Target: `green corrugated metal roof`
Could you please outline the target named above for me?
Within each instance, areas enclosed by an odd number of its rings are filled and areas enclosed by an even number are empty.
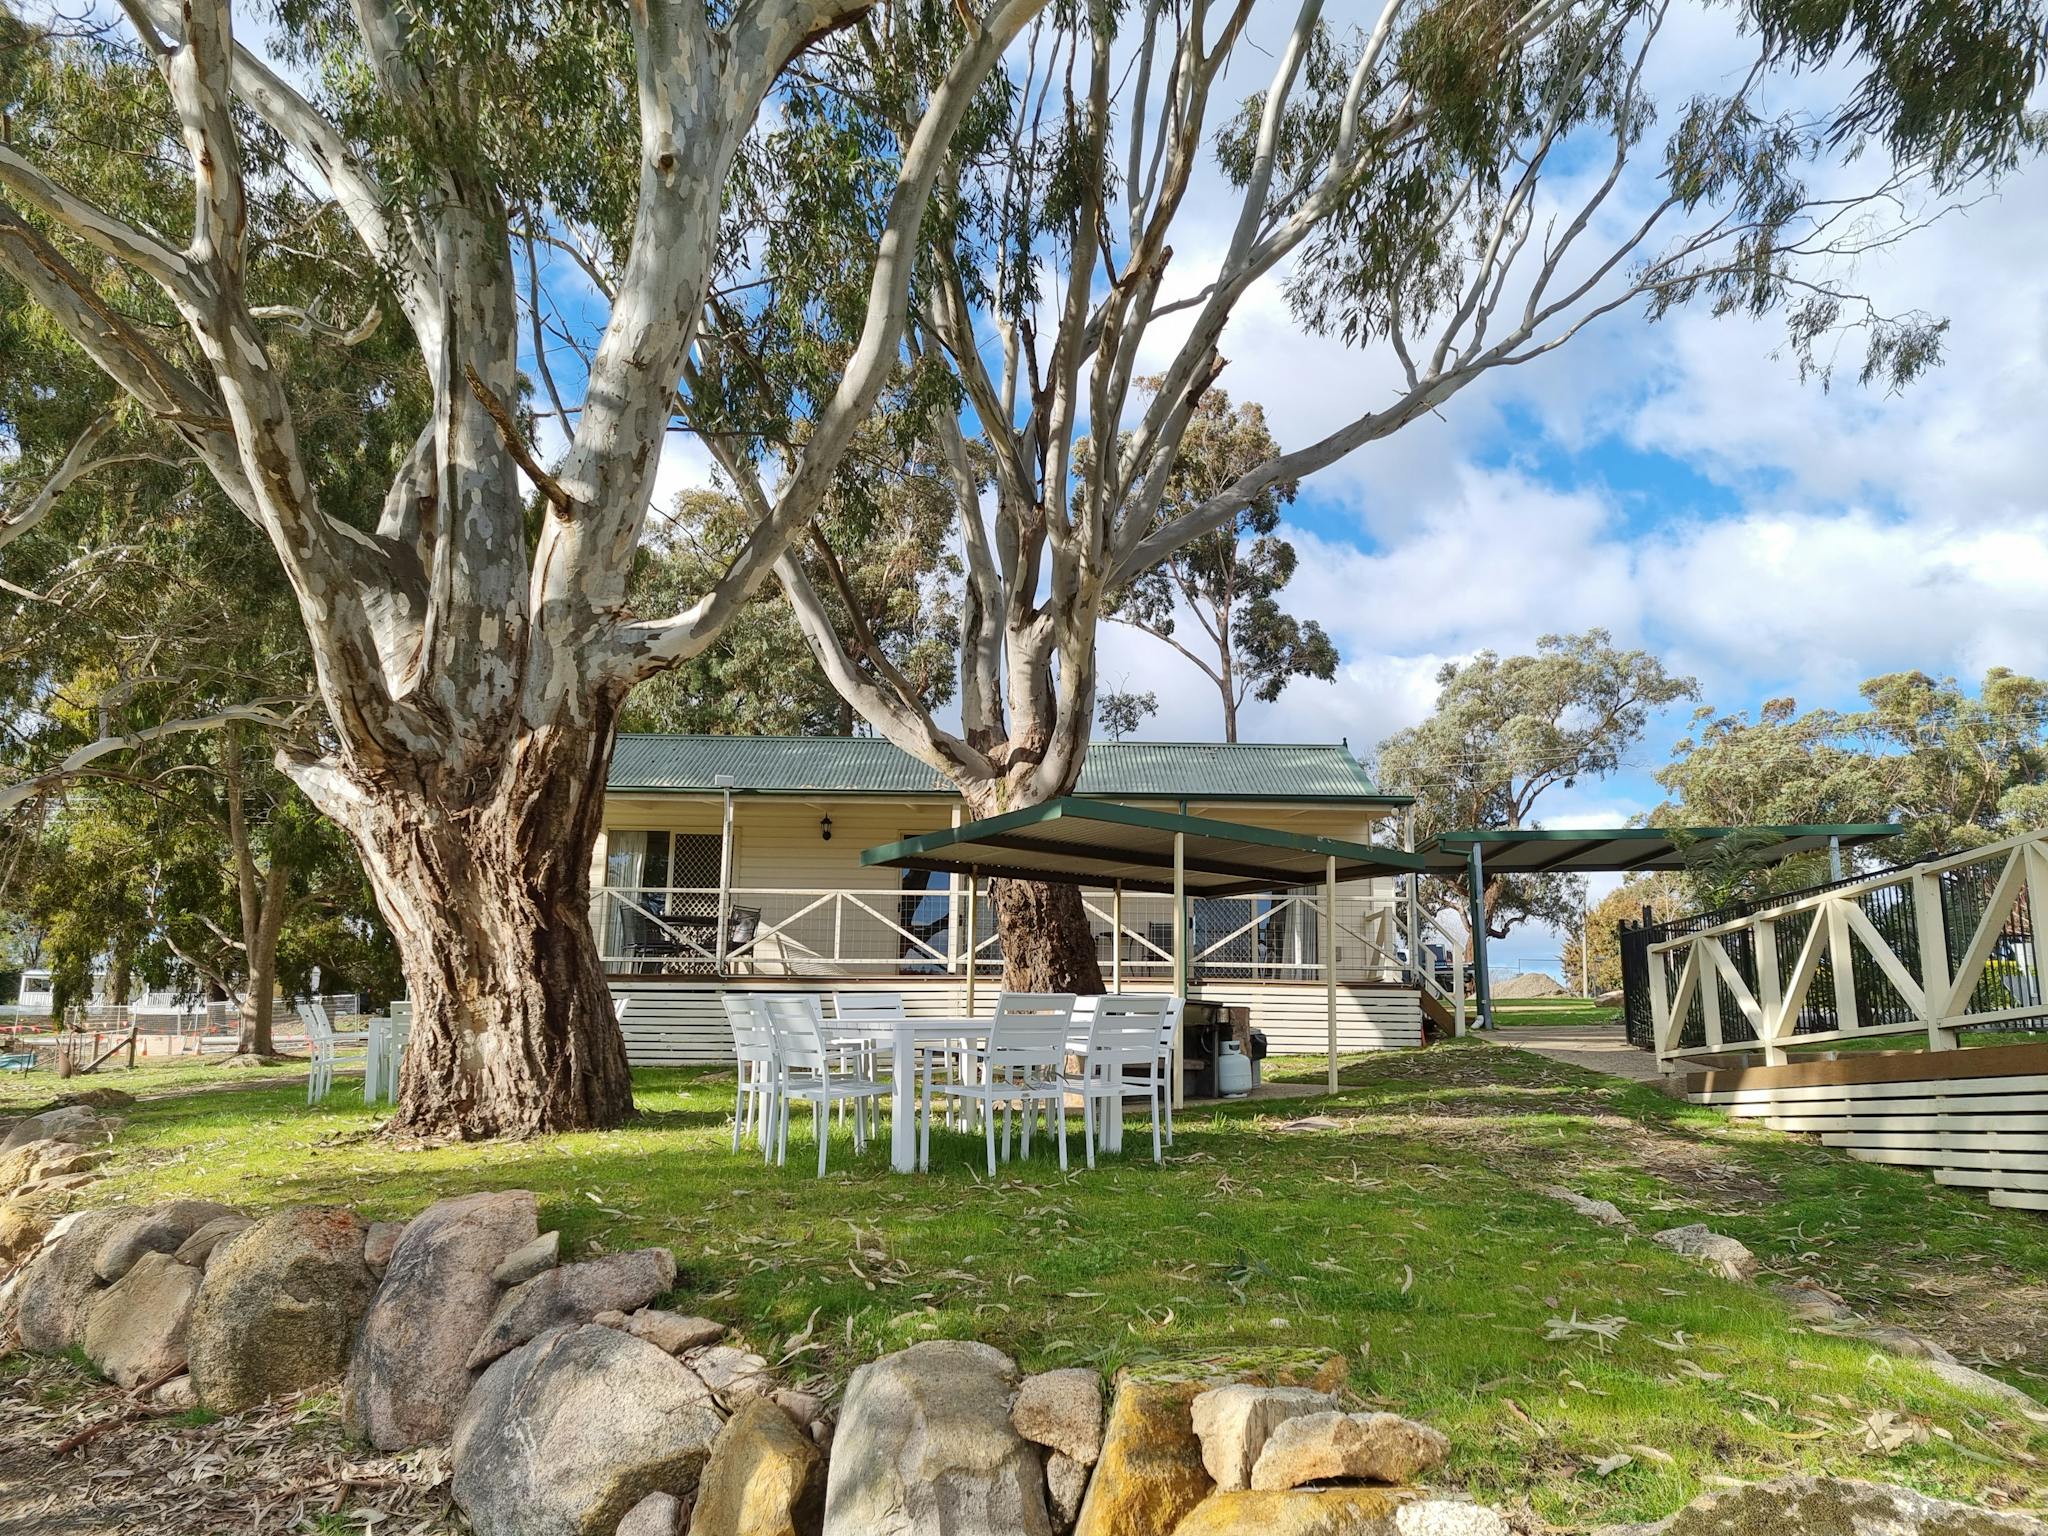
[[[751,793],[924,795],[953,793],[944,779],[885,740],[872,737],[763,737],[639,735],[620,735],[607,782],[611,792],[711,792],[729,778],[734,789]],[[1362,767],[1343,745],[1104,742],[1091,745],[1075,792],[1100,799],[1285,800],[1339,800],[1407,804],[1407,797],[1378,795]]]

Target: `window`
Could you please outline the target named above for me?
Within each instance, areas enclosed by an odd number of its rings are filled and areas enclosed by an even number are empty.
[[[616,894],[608,900],[602,951],[609,959],[649,962],[634,969],[662,971],[705,969],[715,963],[721,837],[717,834],[640,830],[607,831],[605,887]]]
[[[947,951],[952,902],[950,877],[933,871],[902,869],[898,922],[904,933],[898,935],[900,970],[905,974],[942,974],[947,968],[943,957]]]

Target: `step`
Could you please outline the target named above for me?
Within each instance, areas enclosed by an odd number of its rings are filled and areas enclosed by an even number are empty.
[[[1996,1207],[2031,1210],[2048,1212],[2048,1192],[2036,1192],[2005,1190],[1993,1190],[1988,1193],[1989,1204]]]
[[[1993,1153],[1846,1145],[1840,1148],[1858,1161],[1942,1169],[1979,1170],[2010,1175],[2037,1174],[2048,1175],[2048,1157]]]
[[[1862,1127],[1852,1127],[1846,1130],[1822,1133],[1821,1139],[1828,1146],[1858,1146],[1972,1152],[2026,1154],[2048,1154],[2048,1134],[2011,1134],[1942,1130],[1874,1130]]]
[[[1937,1182],[1963,1187],[2016,1190],[2036,1190],[2048,1192],[2048,1173],[2010,1173],[1968,1170],[1934,1169],[1933,1175]]]
[[[1937,1126],[1943,1130],[1970,1133],[2007,1133],[2018,1136],[2039,1135],[2048,1125],[2048,1116],[2037,1110],[2026,1113],[1996,1114],[1960,1113],[1930,1113],[1910,1115],[1792,1115],[1763,1117],[1769,1129],[1803,1133],[1859,1132],[1868,1133],[1924,1133]]]

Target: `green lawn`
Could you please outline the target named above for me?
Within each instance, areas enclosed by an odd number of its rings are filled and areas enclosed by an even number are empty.
[[[0,1116],[13,1116],[42,1107],[67,1094],[109,1088],[140,1096],[183,1093],[207,1087],[247,1087],[253,1081],[273,1080],[296,1073],[303,1078],[305,1063],[269,1069],[224,1066],[219,1055],[194,1055],[171,1058],[140,1058],[132,1071],[114,1062],[89,1075],[62,1080],[50,1069],[0,1074]],[[359,1053],[353,1066],[359,1080],[361,1070]],[[341,1071],[349,1071],[346,1057]]]
[[[629,1129],[518,1145],[409,1149],[383,1141],[350,1087],[310,1111],[296,1085],[153,1099],[133,1107],[111,1199],[207,1195],[253,1207],[345,1201],[376,1217],[405,1217],[440,1196],[486,1187],[532,1187],[573,1249],[667,1243],[681,1262],[680,1298],[735,1325],[769,1357],[835,1382],[862,1359],[928,1336],[975,1336],[1012,1351],[1027,1368],[1161,1364],[1304,1374],[1341,1357],[1358,1398],[1437,1422],[1457,1446],[1446,1477],[1491,1500],[1528,1496],[1543,1516],[1570,1526],[1667,1513],[1713,1479],[1820,1466],[1966,1496],[2041,1501],[2048,1432],[2012,1421],[1868,1345],[1799,1328],[1765,1288],[1726,1283],[1653,1245],[1586,1222],[1537,1192],[1555,1181],[1616,1201],[1648,1229],[1702,1219],[1745,1240],[1778,1275],[1812,1274],[1871,1310],[1937,1333],[2024,1384],[2048,1371],[2048,1222],[1990,1208],[1904,1171],[1865,1165],[1520,1052],[1463,1044],[1347,1060],[1343,1095],[1189,1112],[1164,1169],[1137,1155],[1097,1171],[1060,1176],[1044,1152],[987,1183],[976,1138],[937,1133],[931,1176],[893,1176],[880,1144],[858,1159],[836,1139],[831,1176],[815,1180],[806,1119],[781,1172],[728,1149],[729,1077],[681,1070],[637,1074],[641,1119]],[[1887,1413],[1914,1431],[1891,1453],[1866,1448]],[[1602,1478],[1594,1466],[1619,1453],[1635,1459]]]
[[[1550,998],[1546,999],[1495,999],[1496,1021],[1503,1027],[1527,1026],[1612,1025],[1620,1023],[1622,1010],[1617,1006],[1604,1006],[1579,998]]]

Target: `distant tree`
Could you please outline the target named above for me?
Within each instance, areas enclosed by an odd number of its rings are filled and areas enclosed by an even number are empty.
[[[1117,690],[1104,693],[1098,702],[1097,725],[1111,741],[1118,741],[1135,732],[1144,720],[1157,713],[1158,701],[1155,693]]]
[[[1974,696],[1953,677],[1937,678],[1916,670],[1868,679],[1859,690],[1867,706],[1850,721],[1858,737],[1880,756],[1895,760],[1894,808],[1909,830],[1890,857],[1917,856],[1980,845],[2026,828],[2011,824],[2033,814],[2048,774],[2048,682],[2000,667],[1988,671]]]
[[[1676,918],[1692,910],[1692,903],[1680,878],[1664,872],[1631,877],[1591,907],[1590,911],[1567,927],[1561,964],[1567,987],[1577,989],[1582,975],[1582,947],[1588,947],[1591,996],[1621,989],[1622,979],[1618,931],[1622,922],[1639,922],[1646,906],[1658,922]],[[1582,946],[1582,935],[1590,934],[1590,946]]]
[[[1668,796],[1650,818],[1660,826],[1748,826],[1875,823],[1889,819],[1893,799],[1892,772],[1858,740],[1850,715],[1823,709],[1800,714],[1792,698],[1765,700],[1752,720],[1746,713],[1720,714],[1708,708],[1695,712],[1688,734],[1676,744],[1672,762],[1655,775]],[[1701,851],[1715,866],[1696,871],[1705,878],[1695,897],[1710,905],[1719,894],[1753,894],[1804,887],[1828,877],[1828,853],[1817,850],[1766,868],[1744,858],[1744,846]]]
[[[1801,711],[1790,697],[1766,701],[1754,716],[1700,710],[1657,778],[1667,797],[1652,816],[1660,825],[1761,825],[1899,822],[1903,835],[1850,852],[1851,861],[1886,864],[1980,844],[2048,824],[2048,682],[1993,668],[1974,695],[1953,679],[1906,671],[1870,679],[1859,688],[1866,709]],[[1815,852],[1768,871],[1751,871],[1745,890],[1792,889],[1826,877],[1826,855]]]
[[[127,1004],[142,986],[175,985],[195,1000],[219,996],[237,1004],[239,1057],[275,1061],[273,1002],[277,992],[303,993],[317,964],[332,989],[361,990],[383,998],[396,992],[397,956],[348,841],[260,754],[246,753],[239,730],[172,739],[128,756],[121,773],[80,775],[49,796],[40,815],[8,823],[7,835],[30,845],[9,850],[8,866],[19,873],[3,893],[7,911],[40,936],[43,959],[55,972],[63,1002],[85,998],[95,969],[106,967],[108,1001]]]
[[[875,477],[834,497],[815,525],[820,531],[793,550],[839,623],[930,708],[943,707],[954,695],[960,634],[957,591],[962,565],[949,544],[953,503],[923,474]],[[851,735],[860,718],[827,677],[779,592],[766,588],[747,602],[713,646],[682,666],[642,683],[628,698],[620,721],[624,730],[710,734]],[[728,569],[754,530],[754,519],[740,499],[718,489],[683,492],[641,551],[629,592],[636,612],[669,613]]]
[[[1614,773],[1644,734],[1652,711],[1697,693],[1693,678],[1670,675],[1660,660],[1645,651],[1616,648],[1608,631],[1596,628],[1579,635],[1541,637],[1535,654],[1505,657],[1483,650],[1467,663],[1448,663],[1438,672],[1439,695],[1431,716],[1381,743],[1378,766],[1384,788],[1417,797],[1418,831],[1425,836],[1457,828],[1510,829],[1535,828],[1544,795]],[[1488,935],[1502,939],[1522,922],[1539,921],[1569,932],[1583,905],[1583,880],[1567,876],[1492,876],[1483,893]],[[1455,879],[1426,882],[1432,904],[1465,913],[1461,885]]]
[[[1295,500],[1296,482],[1283,479],[1259,491],[1227,524],[1181,545],[1114,595],[1105,616],[1161,640],[1199,669],[1219,691],[1225,741],[1238,741],[1239,711],[1247,697],[1273,703],[1297,676],[1331,680],[1339,659],[1334,645],[1318,622],[1300,620],[1282,610],[1278,595],[1293,577],[1298,559],[1293,545],[1277,533],[1281,507]],[[1169,527],[1280,452],[1259,404],[1233,406],[1224,391],[1211,389],[1194,409],[1154,518],[1159,528]],[[1193,617],[1201,638],[1190,638],[1178,619],[1184,614]]]

